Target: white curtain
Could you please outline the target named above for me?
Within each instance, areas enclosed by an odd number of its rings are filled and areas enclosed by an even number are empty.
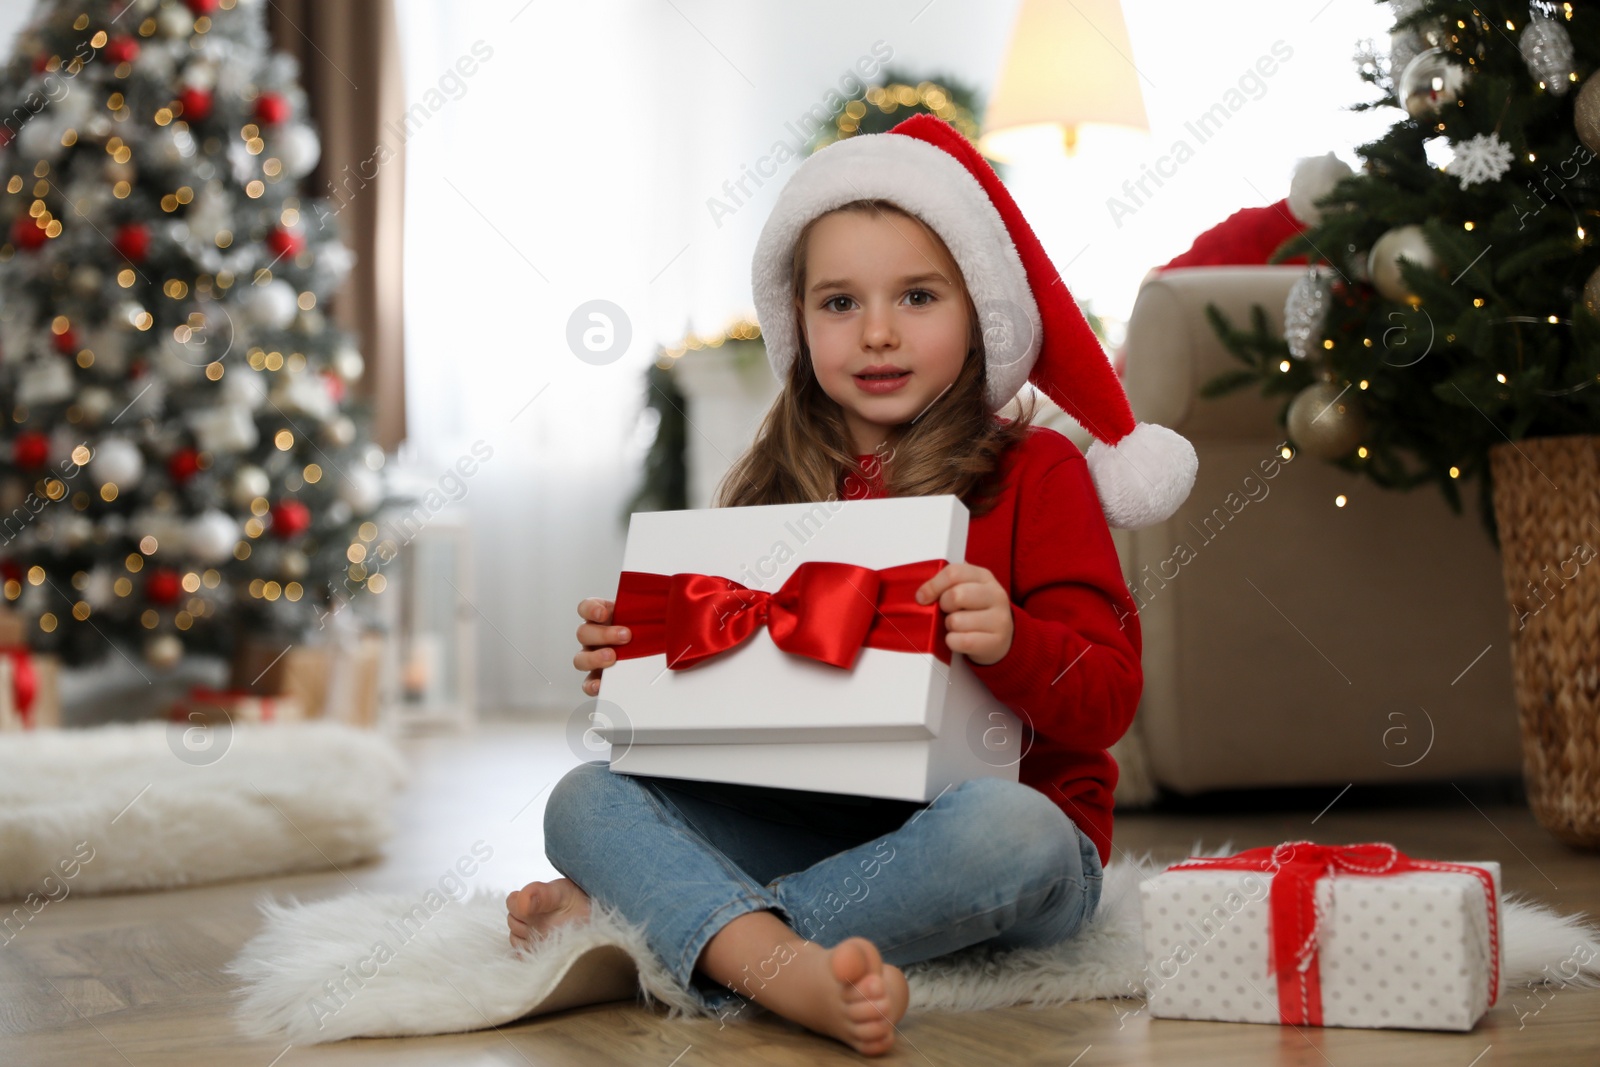
[[[409,460],[442,476],[475,446],[494,450],[450,507],[471,522],[478,572],[468,597],[478,616],[482,706],[565,715],[585,700],[571,662],[579,599],[614,592],[624,541],[618,512],[636,485],[646,443],[638,429],[644,372],[658,345],[750,311],[749,261],[760,226],[796,160],[759,186],[747,179],[735,205],[727,191],[779,142],[795,142],[789,126],[864,63],[883,58],[919,76],[951,76],[988,90],[1001,60],[1016,1],[742,4],[726,0],[599,0],[585,5],[518,1],[397,0],[408,84],[406,240]],[[1126,316],[1143,272],[1182,251],[1197,233],[1239,208],[1283,197],[1295,158],[1332,151],[1354,164],[1353,146],[1377,136],[1399,113],[1354,116],[1339,109],[1371,95],[1349,60],[1357,37],[1387,38],[1388,12],[1364,0],[1244,0],[1221,7],[1131,0],[1124,5],[1153,134],[1121,142],[1120,155],[1077,174],[1043,162],[1012,168],[1016,196],[1079,299],[1112,318]],[[1158,157],[1281,38],[1294,52],[1138,212],[1115,225],[1105,201]],[[580,360],[566,340],[574,311],[596,299],[617,305],[631,324],[632,344],[611,363]],[[707,207],[713,197],[735,210],[720,217]]]

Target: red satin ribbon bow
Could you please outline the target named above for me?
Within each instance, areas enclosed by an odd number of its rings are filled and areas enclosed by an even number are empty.
[[[666,653],[670,669],[685,669],[736,645],[765,624],[775,645],[784,651],[849,669],[861,647],[934,654],[947,665],[952,658],[945,640],[944,614],[937,602],[918,604],[914,592],[948,564],[936,558],[878,570],[839,562],[815,561],[802,562],[776,592],[753,590],[729,578],[688,572],[669,575],[638,571],[621,572],[612,623],[630,628],[631,641],[612,648],[619,660]]]
[[[0,649],[0,653],[9,656],[12,661],[12,699],[22,725],[26,728],[32,723],[32,708],[37,695],[38,681],[30,650],[27,646]]]
[[[1387,842],[1330,846],[1301,841],[1247,850],[1230,857],[1192,858],[1167,869],[1233,869],[1275,872],[1270,889],[1268,974],[1276,973],[1280,1016],[1284,1023],[1323,1026],[1315,886],[1323,876],[1348,875],[1383,877],[1419,871],[1442,871],[1472,875],[1480,880],[1486,897],[1490,948],[1490,1007],[1497,1001],[1499,981],[1498,904],[1492,875],[1484,867],[1411,859]]]

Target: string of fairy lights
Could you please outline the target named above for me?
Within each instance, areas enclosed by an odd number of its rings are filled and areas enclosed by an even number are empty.
[[[901,109],[923,109],[950,123],[968,139],[976,142],[980,132],[978,121],[971,110],[957,103],[951,89],[936,82],[925,80],[914,85],[900,82],[893,82],[867,88],[863,99],[850,99],[835,117],[832,130],[818,141],[817,149],[860,132],[869,107],[876,108],[882,115],[893,115]]]
[[[718,349],[730,342],[759,340],[762,336],[759,324],[753,320],[741,317],[734,320],[722,330],[709,334],[686,333],[681,339],[660,349],[655,365],[662,370],[671,370],[678,360],[688,352],[706,349]]]

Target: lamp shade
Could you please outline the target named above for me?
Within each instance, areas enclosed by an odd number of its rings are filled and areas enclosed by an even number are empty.
[[[1064,142],[1069,153],[1075,144],[1077,127],[1087,124],[1119,126],[1148,132],[1149,126],[1124,18],[1118,0],[1022,0],[998,82],[985,114],[985,132],[979,143],[985,154],[1002,161],[1012,157],[1023,140],[1046,135]]]

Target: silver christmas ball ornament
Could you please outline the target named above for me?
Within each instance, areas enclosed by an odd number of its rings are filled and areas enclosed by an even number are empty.
[[[318,136],[311,127],[303,123],[295,123],[275,134],[272,143],[272,149],[280,160],[289,178],[298,179],[310,173],[319,160],[321,148]]]
[[[1336,385],[1330,382],[1319,382],[1308,387],[1296,396],[1289,407],[1287,419],[1289,435],[1296,446],[1314,456],[1327,460],[1339,459],[1349,454],[1360,442],[1366,431],[1366,421],[1353,387]]]
[[[1579,138],[1587,148],[1596,153],[1600,153],[1600,78],[1592,74],[1584,81],[1574,102],[1574,128]]]
[[[231,502],[237,507],[245,510],[257,498],[267,496],[271,486],[270,480],[266,472],[257,466],[248,464],[239,467],[234,473],[229,493]]]
[[[85,296],[95,296],[99,291],[103,276],[99,270],[92,266],[85,264],[77,267],[71,274],[70,285],[73,292],[78,295]]]
[[[333,370],[347,383],[353,384],[362,377],[365,367],[365,361],[359,350],[352,345],[343,345],[337,352],[333,358]]]
[[[296,580],[303,579],[309,570],[309,561],[304,553],[296,549],[285,550],[280,558],[279,570],[287,579]]]
[[[1398,302],[1409,302],[1419,298],[1410,289],[1401,273],[1400,260],[1405,259],[1431,270],[1439,266],[1437,257],[1427,242],[1421,226],[1413,224],[1398,227],[1385,233],[1374,244],[1369,257],[1368,268],[1372,283],[1383,295]]]
[[[1597,268],[1588,278],[1583,289],[1582,299],[1587,310],[1595,316],[1600,317],[1600,268]]]
[[[328,421],[324,426],[323,433],[329,444],[339,447],[346,447],[353,443],[356,433],[355,423],[348,416],[339,415]]]
[[[1446,57],[1450,54],[1443,48],[1430,48],[1415,57],[1407,64],[1396,87],[1397,94],[1403,107],[1414,119],[1423,120],[1437,115],[1445,108],[1456,104],[1471,77],[1467,69],[1450,62]]]
[[[353,465],[345,469],[345,475],[340,481],[338,487],[339,498],[349,505],[355,514],[363,516],[369,514],[381,501],[383,494],[383,485],[380,477],[372,471]]]
[[[89,472],[96,485],[114,484],[124,489],[130,488],[139,480],[144,470],[143,456],[138,446],[125,438],[109,437],[101,440],[94,450],[89,465]]]
[[[72,514],[64,517],[57,525],[57,534],[67,548],[75,550],[83,547],[93,537],[94,523],[88,517],[78,514]]]
[[[211,564],[220,563],[232,558],[234,548],[241,536],[238,521],[214,507],[202,513],[189,521],[184,537],[189,554],[202,563]]]
[[[86,422],[92,425],[97,425],[105,421],[106,416],[110,413],[115,400],[109,390],[100,386],[86,386],[78,395],[77,404]]]
[[[157,669],[168,670],[176,667],[183,657],[184,651],[183,644],[177,636],[169,633],[153,635],[144,645],[144,654],[148,663]]]
[[[156,17],[157,27],[164,37],[177,39],[190,36],[194,30],[195,16],[184,4],[175,3],[159,8]]]
[[[238,298],[243,313],[247,320],[259,326],[274,329],[286,329],[294,322],[298,308],[298,295],[290,284],[278,278],[264,284],[250,284]]]

